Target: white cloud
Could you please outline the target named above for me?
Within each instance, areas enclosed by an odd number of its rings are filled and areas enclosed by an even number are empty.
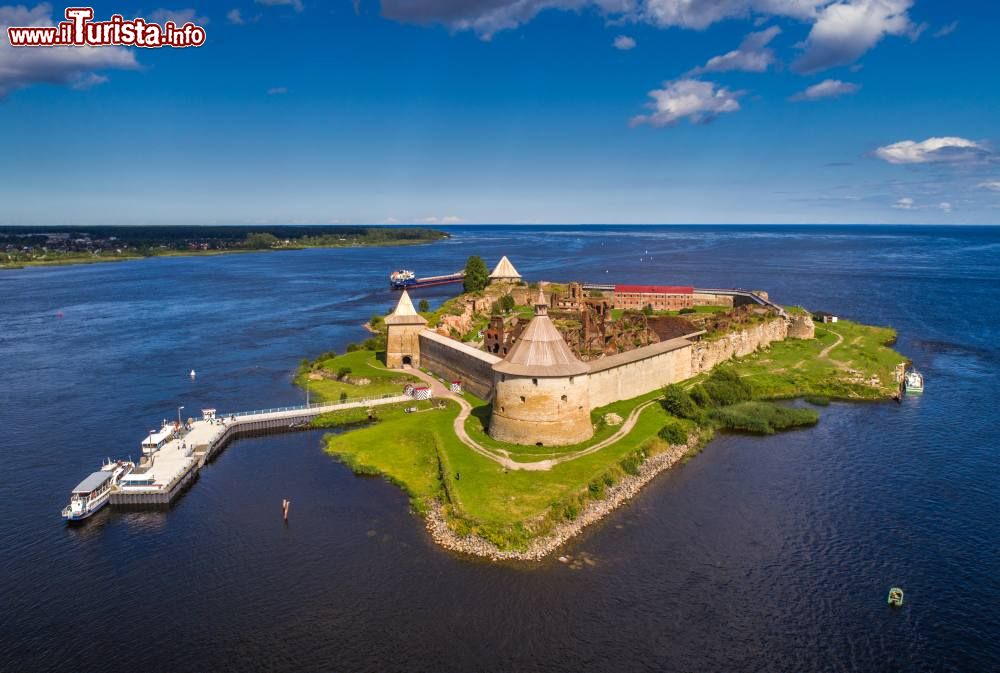
[[[941,210],[946,213],[951,213],[953,208],[951,203],[947,202],[940,202],[937,207]]]
[[[245,24],[245,20],[242,15],[241,11],[237,8],[234,8],[228,11],[226,15],[228,21],[233,24],[237,25],[241,25]]]
[[[829,0],[640,0],[641,7],[637,13],[646,20],[660,26],[677,26],[700,30],[724,19],[745,19],[753,15],[783,16],[804,20],[812,19],[816,14],[818,8],[828,3]]]
[[[692,74],[703,72],[718,72],[733,71],[764,72],[775,60],[774,51],[766,46],[782,31],[778,26],[772,26],[762,31],[751,33],[745,37],[739,48],[722,55],[710,58],[704,66],[693,69]]]
[[[302,12],[304,8],[301,0],[255,0],[256,3],[267,6],[290,6],[297,12]]]
[[[813,73],[836,66],[850,64],[874,46],[886,35],[908,35],[915,39],[922,28],[913,24],[906,13],[912,4],[912,0],[849,0],[828,5],[822,9],[803,46],[805,50],[793,66],[801,73]]]
[[[794,95],[789,99],[792,101],[813,101],[825,98],[833,98],[855,93],[861,88],[856,84],[833,79],[827,79],[817,84],[813,85]]]
[[[514,28],[531,20],[541,12],[549,9],[575,11],[592,7],[614,19],[629,22],[643,22],[662,27],[680,27],[700,30],[725,19],[748,19],[752,16],[783,16],[805,21],[814,19],[819,9],[829,4],[831,0],[381,0],[382,15],[391,19],[416,23],[443,23],[456,30],[472,30],[487,39],[499,31]]]
[[[267,90],[267,95],[282,95],[288,93],[287,87],[274,87]]]
[[[875,156],[891,164],[963,163],[979,161],[989,158],[993,153],[988,147],[974,141],[959,137],[932,137],[922,141],[905,140],[875,149]]]
[[[934,38],[939,38],[947,36],[951,34],[957,30],[960,21],[956,20],[943,26],[932,34]]]
[[[993,191],[1000,192],[1000,180],[994,180],[992,181],[988,181],[982,182],[977,185],[979,189],[985,189]]]
[[[849,64],[874,46],[886,35],[908,35],[914,40],[927,25],[913,25],[907,13],[914,0],[380,0],[382,15],[389,19],[419,24],[439,23],[459,31],[470,30],[486,41],[498,32],[515,28],[530,21],[545,10],[572,11],[595,9],[615,24],[646,23],[662,28],[673,27],[701,30],[723,20],[746,20],[758,25],[775,16],[813,24],[796,67],[801,72],[811,73],[837,65]],[[754,69],[765,69],[770,61],[762,66],[758,60],[749,62]],[[294,0],[257,0],[257,2],[288,3]],[[726,60],[721,60],[714,69],[722,70]]]
[[[740,91],[732,91],[711,82],[692,79],[682,79],[665,83],[663,89],[651,90],[648,95],[654,100],[648,106],[654,111],[647,115],[639,115],[632,118],[631,125],[649,124],[656,127],[671,125],[684,118],[688,118],[693,123],[707,123],[724,113],[734,112],[740,109],[738,98],[744,94]]]
[[[914,209],[915,205],[914,199],[908,197],[904,197],[898,199],[896,203],[892,206],[894,208],[906,210],[910,210]]]
[[[465,221],[463,218],[453,215],[441,217],[433,216],[424,218],[420,221],[425,224],[437,225],[460,224]]]
[[[0,38],[0,99],[13,91],[41,83],[69,86],[79,89],[86,89],[107,81],[107,77],[94,71],[114,69],[135,69],[139,67],[133,51],[120,47],[30,48],[12,48],[6,38],[6,27],[11,26],[54,26],[50,4],[42,3],[29,10],[26,6],[0,6],[0,32],[4,37]]]
[[[636,45],[636,41],[632,37],[624,35],[619,35],[613,40],[613,45],[616,49],[625,51],[633,49]]]
[[[203,26],[209,24],[209,18],[204,16],[197,16],[196,10],[189,8],[173,10],[160,8],[153,11],[148,19],[156,23],[164,24],[168,21],[173,21],[177,26],[182,26],[188,22]]]

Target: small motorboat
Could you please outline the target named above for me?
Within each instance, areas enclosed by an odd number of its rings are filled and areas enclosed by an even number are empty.
[[[906,373],[904,380],[904,389],[907,394],[920,394],[924,392],[924,378],[922,374],[915,370]]]
[[[889,591],[887,601],[889,605],[896,607],[902,607],[904,600],[904,594],[902,589],[898,587],[892,587]]]

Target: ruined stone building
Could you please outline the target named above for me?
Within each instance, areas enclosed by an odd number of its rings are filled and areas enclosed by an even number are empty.
[[[694,307],[694,288],[690,286],[629,285],[616,285],[612,297],[614,308],[619,309],[633,309],[640,310],[647,306],[651,306],[655,311],[676,310]]]

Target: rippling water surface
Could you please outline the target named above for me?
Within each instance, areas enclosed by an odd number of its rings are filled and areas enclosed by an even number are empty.
[[[1000,346],[1000,229],[865,227],[616,228],[464,227],[448,243],[400,249],[330,250],[191,258],[0,272],[0,457],[0,670],[7,671],[968,671],[1000,671],[1000,464],[995,426]],[[722,435],[694,460],[657,478],[637,499],[566,546],[574,564],[494,565],[449,554],[434,546],[396,488],[378,479],[359,478],[323,454],[319,432],[251,439],[232,444],[168,513],[103,511],[85,526],[67,529],[58,518],[70,488],[106,456],[134,452],[143,432],[184,405],[186,415],[206,405],[235,410],[300,402],[290,378],[299,359],[363,338],[362,320],[393,305],[385,275],[401,265],[426,275],[458,270],[469,253],[494,261],[505,253],[527,277],[765,288],[777,299],[899,329],[898,348],[928,376],[927,394],[901,404],[831,405],[816,428],[768,438]],[[884,596],[892,584],[906,588],[906,607],[888,610]],[[292,498],[291,523],[282,525],[279,502]],[[451,291],[439,287],[419,293],[437,303]]]

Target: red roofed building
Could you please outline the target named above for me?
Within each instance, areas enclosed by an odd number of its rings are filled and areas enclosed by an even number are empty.
[[[674,310],[693,307],[693,298],[694,288],[690,286],[632,285],[616,285],[613,295],[613,309],[633,309],[640,310],[648,306],[657,311]]]

